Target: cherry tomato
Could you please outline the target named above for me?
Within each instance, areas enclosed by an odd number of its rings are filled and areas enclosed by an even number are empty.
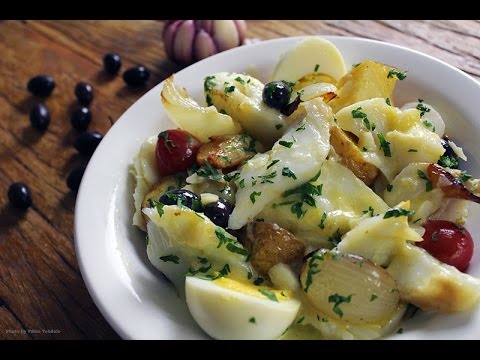
[[[424,249],[437,259],[456,268],[461,271],[465,271],[469,264],[473,255],[474,244],[470,233],[463,227],[449,221],[441,220],[431,220],[422,226],[427,230],[423,236],[424,241],[415,244]]]
[[[198,140],[188,133],[181,130],[166,130],[159,133],[156,148],[156,160],[160,176],[165,176],[174,174],[178,172],[185,171],[196,163],[196,156],[201,144]]]

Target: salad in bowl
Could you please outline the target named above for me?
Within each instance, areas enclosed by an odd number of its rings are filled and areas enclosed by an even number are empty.
[[[266,83],[249,74],[224,72],[213,73],[204,79],[205,103],[199,104],[170,77],[164,83],[160,99],[168,116],[177,127],[150,136],[141,146],[131,165],[130,171],[135,180],[133,225],[146,232],[146,251],[149,260],[173,285],[200,327],[214,339],[376,339],[400,330],[403,319],[417,309],[442,313],[467,311],[476,306],[480,298],[480,280],[468,274],[468,264],[472,261],[474,242],[464,225],[468,216],[468,202],[480,202],[478,181],[459,168],[467,159],[461,148],[447,136],[443,117],[425,98],[397,105],[393,94],[396,83],[407,78],[407,71],[368,59],[347,68],[340,52],[331,42],[319,37],[309,37],[300,41],[283,54]]]

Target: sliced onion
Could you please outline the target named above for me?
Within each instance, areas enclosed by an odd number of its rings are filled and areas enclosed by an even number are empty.
[[[333,318],[354,324],[386,324],[399,308],[400,297],[394,280],[387,271],[361,256],[351,255],[323,249],[316,252],[306,261],[301,276],[302,289],[311,305],[323,313]]]

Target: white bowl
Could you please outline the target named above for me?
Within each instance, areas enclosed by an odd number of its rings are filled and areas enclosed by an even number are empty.
[[[157,270],[147,261],[145,235],[131,225],[133,210],[133,182],[128,173],[129,164],[145,139],[165,129],[174,127],[167,117],[160,101],[161,83],[148,92],[124,113],[101,142],[88,165],[78,194],[75,215],[75,239],[77,256],[85,283],[96,304],[111,326],[125,339],[204,339],[208,338],[192,319],[185,303]],[[446,121],[446,133],[459,145],[463,147],[469,159],[467,170],[475,177],[479,177],[480,147],[480,122],[478,118],[480,111],[480,84],[465,73],[441,61],[422,53],[391,44],[358,38],[338,37],[325,37],[333,42],[343,55],[347,66],[369,59],[393,65],[408,72],[407,79],[397,83],[395,100],[397,104],[422,98],[437,109]],[[253,66],[261,74],[270,74],[281,53],[303,38],[295,37],[262,42],[221,53],[197,63],[176,74],[175,82],[187,88],[192,95],[199,100],[203,98],[203,78],[219,71],[249,72]],[[416,339],[445,339],[454,338],[471,339],[480,337],[480,308],[473,312],[447,315],[421,313],[403,324],[404,334],[394,334],[389,338]],[[470,205],[470,222],[466,225],[477,242],[474,258],[468,272],[480,278],[480,222],[474,220],[480,215],[480,205]]]

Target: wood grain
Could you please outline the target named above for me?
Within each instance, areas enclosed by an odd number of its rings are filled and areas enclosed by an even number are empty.
[[[166,59],[161,38],[163,21],[0,21],[0,28],[0,206],[0,339],[119,339],[92,302],[81,277],[75,256],[73,238],[73,222],[75,195],[66,187],[65,180],[69,172],[77,165],[89,161],[76,154],[72,144],[77,133],[71,129],[69,117],[72,109],[76,106],[73,90],[77,81],[88,81],[94,85],[95,98],[91,106],[94,119],[89,129],[106,133],[111,125],[136,99],[167,76],[181,68]],[[248,20],[249,37],[262,39],[311,34],[358,36],[381,40],[410,47],[437,57],[480,79],[480,23],[476,21],[298,21]],[[52,96],[45,101],[51,112],[52,120],[49,130],[42,134],[31,128],[28,117],[31,106],[38,100],[31,97],[26,90],[27,79],[39,74],[50,74],[56,79],[57,87]],[[103,54],[114,50],[123,56],[123,69],[132,65],[143,64],[153,73],[147,87],[136,90],[127,89],[120,76],[108,77],[101,71]],[[33,193],[34,206],[24,213],[9,207],[6,193],[9,185],[16,181],[27,182]]]

